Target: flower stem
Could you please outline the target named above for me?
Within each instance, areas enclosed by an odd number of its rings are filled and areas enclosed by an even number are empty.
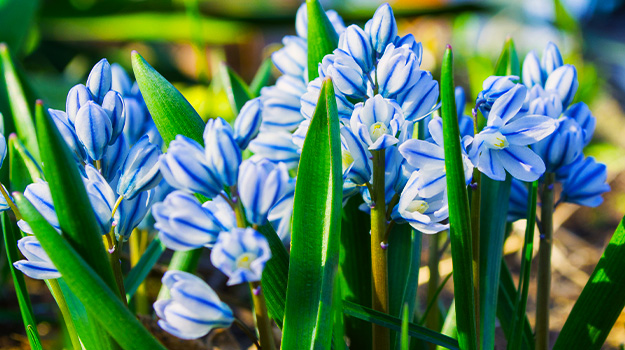
[[[234,320],[234,324],[236,324],[246,335],[254,344],[257,348],[257,349],[261,349],[261,347],[255,334],[239,319],[235,317]]]
[[[6,191],[1,182],[0,184],[0,190],[7,203],[13,212],[15,216],[17,221],[21,220],[22,218],[20,211],[18,209]]]
[[[264,350],[274,350],[275,346],[272,328],[271,321],[268,315],[266,304],[260,281],[259,281],[249,283],[253,301],[256,323],[256,327],[258,331],[260,340],[261,348]]]
[[[78,350],[82,349],[78,334],[71,316],[71,314],[68,306],[57,279],[46,279],[47,284],[51,291],[54,298],[58,305],[60,310],[68,332],[73,348]]]
[[[536,327],[536,350],[547,350],[549,345],[549,308],[551,281],[551,260],[553,237],[553,223],[554,193],[553,186],[555,179],[555,173],[545,173],[544,178],[544,184],[541,193],[541,233],[539,242],[538,261],[537,294]]]
[[[372,199],[371,214],[371,247],[372,269],[372,309],[378,311],[388,314],[389,309],[388,276],[388,268],[387,251],[383,245],[386,231],[385,185],[385,150],[379,150],[377,151],[372,151],[373,159],[373,178],[371,198]],[[390,333],[388,328],[377,325],[372,325],[373,333],[373,348],[381,350],[389,349],[390,345]]]
[[[440,276],[439,269],[439,263],[440,259],[439,252],[439,246],[440,234],[428,235],[428,249],[429,247],[428,267],[430,272],[427,291],[428,299],[428,305],[432,304],[432,308],[428,313],[426,319],[426,327],[432,330],[438,331],[440,328],[440,313],[438,307],[438,303],[433,299],[437,297],[437,292],[439,285]],[[430,349],[436,349],[435,345],[431,344]]]
[[[480,187],[481,181],[481,172],[476,168],[473,173],[473,183],[470,187],[471,199],[470,211],[471,221],[472,243],[472,263],[474,292],[474,298],[476,318],[476,326],[478,341],[479,345],[480,331],[480,287],[480,221],[481,193]]]

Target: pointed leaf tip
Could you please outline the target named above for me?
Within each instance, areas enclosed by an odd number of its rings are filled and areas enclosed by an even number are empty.
[[[449,44],[447,44],[446,49],[451,50],[452,50],[452,46]]]

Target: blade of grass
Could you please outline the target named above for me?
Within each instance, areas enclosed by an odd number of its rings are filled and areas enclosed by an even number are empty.
[[[447,180],[452,261],[454,269],[454,292],[457,308],[463,311],[457,315],[458,340],[461,348],[470,350],[477,349],[476,316],[474,300],[472,261],[471,224],[467,192],[462,161],[459,128],[457,120],[455,101],[455,89],[453,73],[453,57],[451,46],[448,45],[444,55],[441,75],[442,109],[445,162],[447,173]]]
[[[322,84],[320,97],[303,146],[295,190],[291,250],[282,345],[283,349],[330,349],[332,333],[332,307],[333,285],[338,264],[342,200],[342,174],[339,121],[332,81],[328,78]]]

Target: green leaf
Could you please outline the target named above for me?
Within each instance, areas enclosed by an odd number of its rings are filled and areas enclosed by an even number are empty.
[[[191,105],[175,87],[146,62],[144,58],[134,50],[131,55],[134,74],[149,111],[164,141],[165,149],[178,134],[183,135],[203,144],[203,133],[205,124],[201,118]]]
[[[23,195],[16,193],[15,198],[24,219],[34,231],[35,235],[71,290],[82,302],[89,314],[95,317],[101,326],[125,349],[165,349],[141,324],[122,302],[114,291],[107,284],[90,266],[71,245],[66,239],[67,235],[59,235]]]
[[[506,339],[511,339],[512,335],[513,321],[516,316],[515,313],[515,302],[518,297],[516,287],[511,273],[504,260],[501,265],[499,292],[497,307],[497,317],[500,323]],[[534,335],[526,314],[523,321],[522,349],[534,349]]]
[[[11,111],[11,115],[19,138],[30,152],[36,159],[40,159],[39,152],[37,145],[37,137],[33,120],[33,116],[25,94],[10,53],[8,47],[4,44],[0,42],[0,70],[2,74],[3,83],[6,88],[6,97]]]
[[[36,324],[29,296],[25,283],[23,274],[14,267],[13,263],[21,259],[18,251],[17,244],[17,240],[21,238],[16,223],[9,218],[9,214],[6,211],[2,213],[2,227],[5,246],[10,269],[13,279],[15,292],[16,292],[18,303],[26,331],[27,336],[32,349],[42,349],[39,336],[36,330]]]
[[[516,51],[514,41],[510,38],[508,38],[505,43],[502,52],[499,57],[495,67],[495,75],[499,76],[514,75],[520,77],[521,70],[517,52]]]
[[[512,335],[508,343],[508,349],[513,350],[517,350],[521,348],[522,340],[522,323],[525,319],[526,315],[526,309],[530,280],[530,275],[533,250],[534,230],[536,219],[537,195],[538,181],[534,181],[531,186],[530,196],[528,198],[527,220],[520,272],[519,274],[520,278],[518,290],[520,294],[516,301],[515,310],[515,315],[512,330]]]
[[[236,116],[246,102],[253,98],[253,94],[250,92],[250,88],[236,72],[226,65],[222,63],[220,70],[221,77],[234,115]]]
[[[409,329],[409,308],[407,302],[402,308],[402,319],[400,336],[401,334],[400,341],[399,340],[401,350],[409,350],[410,346]]]
[[[17,53],[23,52],[23,48],[34,20],[37,11],[39,7],[40,0],[4,0],[0,2],[0,23],[2,23],[2,31],[0,31],[0,42],[5,42]]]
[[[54,205],[61,229],[67,241],[72,247],[106,283],[112,290],[118,290],[103,242],[99,226],[97,222],[76,163],[72,154],[41,101],[37,101],[36,106],[37,132],[39,148],[44,166],[44,175],[49,184]]]
[[[130,301],[137,289],[145,279],[162,254],[165,250],[165,247],[158,238],[154,238],[150,243],[136,265],[133,267],[124,280],[124,284],[127,302],[131,302]]]
[[[477,344],[472,265],[471,225],[467,192],[461,153],[460,137],[457,119],[455,102],[453,68],[453,57],[451,46],[448,46],[444,55],[441,76],[442,110],[445,162],[447,173],[446,179],[448,191],[451,252],[454,271],[453,278],[456,307],[463,312],[457,314],[458,341],[462,349],[477,349]]]
[[[326,14],[319,1],[320,0],[306,0],[307,9],[308,25],[308,80],[311,81],[318,77],[318,66],[325,55],[330,54],[338,47],[338,36]]]
[[[342,168],[339,123],[333,84],[329,77],[322,84],[319,100],[303,145],[295,190],[294,201],[291,251],[282,346],[285,349],[330,349],[332,334],[332,302],[334,277],[338,266],[342,199]]]
[[[343,310],[345,313],[353,316],[387,328],[401,333],[401,319],[373,310],[369,308],[346,301],[343,301]],[[444,347],[448,349],[460,349],[458,342],[454,339],[447,336],[410,322],[408,332],[411,337],[424,340]]]
[[[23,192],[28,185],[40,178],[43,178],[42,171],[30,154],[19,140],[12,134],[9,138],[8,142],[10,166],[10,186],[12,191]]]
[[[452,300],[450,307],[442,327],[441,334],[448,336],[453,339],[457,339],[457,332],[456,315],[455,300]],[[439,345],[435,350],[442,350],[445,348]]]
[[[358,207],[364,202],[360,196],[353,196],[343,208],[341,230],[340,254],[339,263],[339,279],[341,286],[342,299],[361,305],[369,305],[372,299],[371,282],[370,227],[370,217]],[[371,349],[371,324],[360,319],[345,315],[344,319],[346,336],[350,339],[351,348],[356,349],[366,350]]]
[[[253,97],[257,97],[260,96],[260,92],[262,88],[268,85],[271,78],[273,63],[270,57],[263,61],[249,86],[249,89]]]
[[[264,294],[269,314],[280,328],[282,328],[284,319],[287,288],[287,284],[289,273],[289,255],[283,243],[271,225],[267,224],[260,227],[259,231],[263,234],[268,241],[272,254],[271,259],[266,263],[261,280]]]
[[[600,349],[625,306],[625,273],[624,275],[625,265],[625,218],[623,218],[610,241],[567,319],[554,345],[554,350],[569,349],[583,349],[587,350]]]

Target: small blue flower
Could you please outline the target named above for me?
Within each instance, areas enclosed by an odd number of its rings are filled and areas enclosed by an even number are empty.
[[[288,183],[286,193],[276,203],[268,213],[268,220],[275,229],[276,232],[282,241],[286,241],[290,238],[294,198],[294,194],[296,179],[292,178]]]
[[[361,103],[357,104],[350,121],[350,125],[353,132],[358,136],[361,141],[367,145],[369,150],[380,150],[391,146],[399,142],[396,136],[404,122],[402,114],[398,105],[391,100],[384,99],[381,95],[377,95]]]
[[[78,113],[82,106],[87,104],[92,98],[91,94],[85,85],[79,84],[71,88],[68,93],[66,101],[66,110],[68,123],[73,127],[75,122],[76,117]]]
[[[145,127],[149,120],[151,122],[148,112],[140,100],[135,97],[124,97],[125,124],[124,122],[123,133],[126,135],[128,143],[133,144],[141,137],[145,134]]]
[[[112,136],[112,126],[111,121],[106,111],[96,103],[90,101],[81,107],[76,117],[75,124],[76,135],[84,147],[87,154],[92,160],[100,160],[104,154]]]
[[[461,137],[468,136],[473,137],[475,132],[474,121],[472,117],[464,113],[466,102],[466,98],[464,89],[459,86],[455,88],[455,99],[457,111],[458,120],[459,124],[459,129]]]
[[[490,112],[486,126],[480,133],[475,136],[470,153],[472,162],[483,173],[494,180],[503,181],[506,176],[506,171],[517,179],[529,182],[537,179],[545,172],[545,165],[540,157],[527,146],[535,143],[551,134],[555,128],[555,120],[546,116],[527,115],[519,114],[527,94],[527,87],[518,84],[495,101]]]
[[[161,152],[157,146],[150,143],[147,136],[143,136],[130,150],[120,170],[121,174],[117,187],[117,193],[127,199],[132,199],[140,192],[154,188],[161,181],[162,177],[159,168],[159,159]]]
[[[189,273],[180,271],[167,271],[162,278],[162,284],[170,290],[171,299],[159,300],[154,303],[154,309],[159,318],[158,324],[162,329],[175,336],[182,339],[195,339],[205,336],[214,328],[228,328],[234,320],[232,310],[221,301],[215,291],[201,279]]]
[[[73,127],[70,125],[65,112],[58,110],[49,109],[48,111],[61,135],[73,154],[74,158],[77,162],[84,161],[86,157],[85,149],[84,148],[78,139]]]
[[[489,76],[483,83],[483,90],[479,93],[476,101],[476,105],[485,117],[487,117],[495,101],[511,89],[516,86],[516,82],[519,78],[515,76]]]
[[[84,168],[86,177],[83,178],[84,184],[97,220],[101,230],[101,234],[105,235],[109,233],[113,222],[112,211],[114,205],[117,199],[115,194],[108,183],[96,168],[89,164],[86,164],[85,169]]]
[[[296,16],[296,31],[298,36],[304,39],[307,39],[308,24],[306,3],[303,3],[298,9]],[[337,34],[341,35],[345,29],[345,25],[343,20],[337,12],[333,10],[327,10],[326,14]]]
[[[290,179],[286,165],[283,163],[276,164],[264,158],[260,158],[256,155],[242,163],[239,171],[238,186],[238,193],[246,212],[246,217],[249,222],[253,224],[262,225],[266,223],[267,219],[267,213],[287,191]]]
[[[562,167],[569,165],[579,157],[582,153],[584,145],[584,134],[582,129],[575,119],[567,117],[560,117],[556,122],[556,130],[550,135],[532,146],[533,150],[543,159],[546,167],[546,171],[551,172],[555,172]]]
[[[0,196],[0,212],[6,211],[10,209],[11,209],[6,199],[4,196]],[[3,185],[3,187],[7,193],[8,193],[7,189]],[[10,200],[13,200],[12,196],[9,195]]]
[[[507,218],[507,222],[514,222],[521,219],[525,219],[527,217],[528,205],[528,197],[529,195],[528,184],[515,178],[513,178],[511,182],[511,187],[508,208]]]
[[[49,224],[57,230],[60,231],[60,225],[57,217],[48,183],[42,180],[38,180],[37,182],[27,186],[24,192],[24,196],[46,220]],[[29,234],[33,234],[32,230],[24,220],[19,220],[18,225],[23,232]]]
[[[103,97],[102,107],[107,113],[111,121],[112,128],[112,132],[110,144],[114,143],[122,132],[125,124],[125,115],[124,104],[122,96],[116,91],[111,90]]]
[[[308,84],[307,89],[304,94],[300,94],[301,98],[301,113],[305,119],[312,119],[315,110],[318,102],[323,78],[319,77]],[[345,123],[348,123],[354,109],[354,104],[343,94],[339,91],[335,89],[335,94],[339,119]]]
[[[162,242],[170,249],[181,251],[190,250],[204,246],[211,247],[216,242],[218,234],[226,228],[212,211],[206,208],[191,194],[181,191],[174,191],[168,195],[163,202],[156,203],[152,207],[152,213],[156,221],[154,226],[159,232],[159,236]],[[224,210],[233,211],[230,207],[219,206]],[[216,197],[214,201],[224,201],[220,197]]]
[[[268,243],[266,239],[262,234],[251,228],[244,229],[240,228],[235,228],[228,232],[222,232],[219,236],[211,252],[211,260],[212,264],[229,277],[227,285],[234,285],[246,282],[255,282],[261,280],[263,270],[267,261],[271,258],[271,251]]]
[[[368,72],[364,72],[355,59],[348,53],[341,49],[336,49],[333,53],[324,57],[320,66],[320,76],[324,77],[328,76],[332,78],[335,88],[343,94],[349,97],[357,98],[362,98],[367,96],[369,81],[367,77]]]
[[[242,160],[241,150],[235,141],[232,127],[222,118],[208,120],[204,130],[203,136],[205,148],[205,156],[213,171],[219,178],[222,184],[227,186],[231,186],[235,184],[237,179],[239,166]]]
[[[105,95],[111,88],[112,78],[111,67],[108,61],[104,58],[93,67],[88,77],[86,85],[94,99],[98,104],[102,103]]]
[[[430,114],[436,106],[439,95],[439,87],[438,82],[434,80],[430,72],[424,71],[419,71],[416,83],[409,88],[400,91],[396,99],[402,109],[406,121],[413,122],[421,120]]]
[[[410,33],[402,37],[397,37],[395,43],[395,47],[401,47],[403,46],[408,48],[416,54],[419,65],[421,64],[423,55],[423,47],[421,42],[417,42],[413,35]]]
[[[548,42],[543,52],[541,63],[541,66],[545,73],[545,76],[548,76],[554,71],[563,65],[563,60],[560,52],[557,46],[552,42]]]
[[[17,244],[19,249],[26,259],[17,261],[13,264],[15,268],[19,270],[26,275],[34,279],[38,279],[42,280],[47,279],[53,279],[60,278],[61,275],[52,262],[47,254],[43,249],[39,241],[33,236],[27,236],[18,240]]]
[[[522,72],[523,82],[528,88],[532,88],[534,86],[544,86],[545,74],[542,69],[540,61],[535,51],[532,51],[527,54],[523,63],[523,67]]]
[[[300,155],[298,151],[298,147],[293,142],[293,137],[289,132],[283,131],[274,131],[270,132],[262,132],[252,141],[248,147],[254,154],[267,159],[275,163],[283,163],[290,169],[297,167],[299,161]]]
[[[588,157],[582,160],[581,157],[578,161],[574,163],[565,170],[567,175],[562,186],[561,200],[567,202],[589,207],[598,207],[603,201],[602,194],[606,192],[610,191],[610,186],[606,183],[607,175],[607,167],[603,164],[597,163],[593,157]]]
[[[123,96],[132,95],[132,81],[123,67],[116,63],[112,63],[111,66],[111,90],[115,91],[119,93]]]
[[[349,180],[358,185],[362,185],[370,181],[372,174],[372,167],[371,160],[372,156],[366,145],[361,142],[354,134],[348,126],[341,126],[340,129],[341,136],[342,154],[343,176],[344,180]]]
[[[370,72],[373,68],[374,60],[373,50],[370,43],[368,35],[357,25],[350,25],[340,37],[338,47],[351,55],[360,66],[364,72]]]
[[[5,137],[0,132],[0,167],[1,167],[3,163],[7,153],[7,143]]]
[[[427,198],[420,195],[419,178],[419,172],[415,171],[411,175],[402,192],[398,204],[394,209],[391,217],[398,222],[407,222],[415,229],[423,233],[432,234],[447,230],[450,225],[442,223],[448,216],[448,206],[446,193],[442,192],[435,196]]]
[[[181,135],[177,135],[175,139],[170,144],[167,152],[160,157],[160,170],[165,180],[174,188],[194,193],[200,193],[210,198],[214,197],[222,191],[222,184],[218,176],[214,173],[205,157],[203,148],[195,141]]]
[[[243,150],[247,148],[251,140],[257,136],[261,125],[263,113],[263,104],[260,98],[255,98],[245,103],[235,121],[234,126],[234,132],[233,137],[240,149]]]
[[[557,119],[562,113],[562,103],[558,94],[553,91],[545,91],[539,84],[532,87],[528,96],[529,104],[528,113],[532,114],[545,115]]]
[[[552,72],[547,79],[545,85],[545,90],[547,91],[551,90],[557,92],[562,102],[563,107],[566,108],[571,103],[578,88],[579,84],[577,77],[577,71],[575,67],[571,65],[563,65]]]
[[[261,130],[266,131],[283,130],[292,131],[303,119],[300,113],[300,99],[306,91],[306,84],[302,79],[287,75],[279,77],[274,86],[261,88],[262,114],[262,119]]]
[[[580,102],[570,106],[563,115],[570,118],[574,119],[581,127],[583,131],[583,141],[585,147],[591,140],[595,130],[596,124],[596,119],[591,113],[591,112],[586,104],[582,102]]]
[[[290,75],[296,77],[303,77],[307,67],[307,41],[297,36],[285,36],[282,41],[285,46],[272,54],[272,60],[277,69],[284,74]]]
[[[122,166],[125,161],[129,151],[129,147],[126,136],[123,134],[118,137],[116,142],[108,147],[101,161],[102,165],[101,173],[110,184],[112,188],[117,188],[117,184]]]
[[[397,34],[397,26],[391,6],[387,3],[386,3],[379,6],[371,20],[368,21],[365,26],[365,32],[369,35],[372,47],[378,54],[382,54],[388,45],[396,40]]]
[[[396,147],[389,147],[384,150],[385,154],[385,204],[389,204],[394,195],[398,192],[395,190],[403,188],[402,184],[397,185],[401,180],[405,185],[406,179],[403,179],[402,169],[403,157]],[[366,212],[370,212],[371,206],[377,204],[372,201],[368,186],[360,186],[360,192],[365,203],[363,205],[361,209]],[[346,188],[344,188],[344,193],[346,193]]]
[[[379,88],[379,93],[383,96],[389,98],[394,97],[397,93],[409,89],[418,81],[421,76],[420,71],[420,64],[415,53],[406,46],[396,47],[390,43],[386,48],[381,58],[378,63],[376,71],[377,81]]]
[[[145,218],[156,198],[156,189],[150,189],[139,193],[131,199],[124,198],[121,202],[115,215],[116,226],[115,227],[115,233],[117,237],[122,237],[125,241],[129,238],[132,232],[142,221]]]

